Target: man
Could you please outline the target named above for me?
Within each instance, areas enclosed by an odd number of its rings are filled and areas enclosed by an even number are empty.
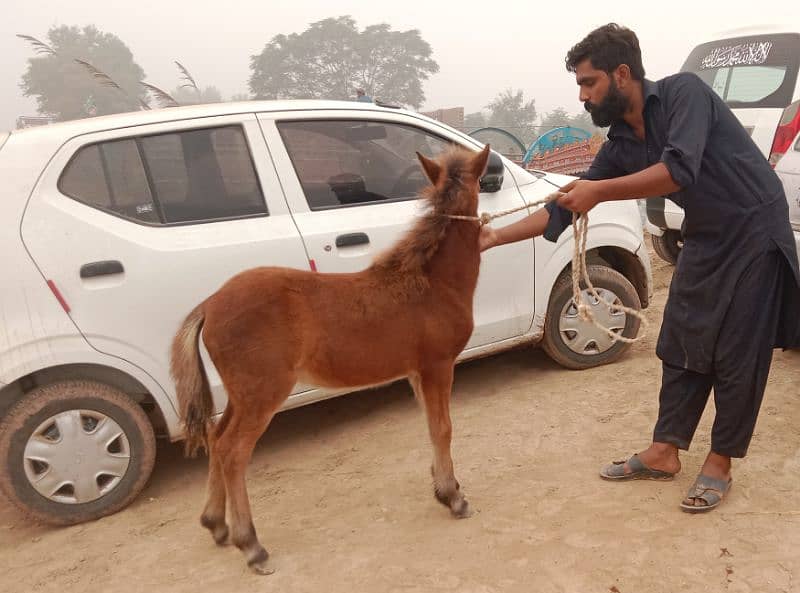
[[[596,125],[610,128],[607,140],[586,175],[564,187],[565,196],[521,221],[496,230],[484,226],[481,237],[482,249],[539,235],[555,241],[571,220],[571,212],[586,213],[599,202],[667,195],[685,210],[684,245],[673,278],[656,351],[664,366],[658,413],[651,446],[624,462],[614,462],[601,470],[601,477],[611,480],[670,479],[681,469],[678,451],[688,449],[712,387],[715,393],[716,415],[712,431],[711,449],[681,508],[688,512],[705,512],[718,506],[731,486],[731,459],[745,457],[752,436],[767,379],[773,348],[800,345],[800,276],[783,188],[770,166],[725,103],[695,75],[684,72],[655,82],[645,79],[637,36],[630,30],[612,23],[595,30],[570,50],[566,58],[567,70],[575,73],[581,99]]]

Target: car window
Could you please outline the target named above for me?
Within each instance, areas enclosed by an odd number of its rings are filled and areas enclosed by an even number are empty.
[[[316,210],[370,203],[414,199],[428,183],[416,157],[417,152],[429,157],[435,157],[450,145],[448,141],[416,127],[386,122],[355,120],[316,120],[303,122],[293,121],[278,122],[278,127],[310,208]]]
[[[702,79],[732,108],[783,108],[790,103],[794,94],[800,63],[800,37],[795,33],[761,34],[715,40],[699,45],[692,50],[681,70],[695,73]]]
[[[99,145],[84,147],[72,159],[60,179],[60,190],[67,195],[78,199],[86,203],[106,209],[111,209],[111,202],[107,183],[103,168]]]
[[[129,219],[150,224],[164,224],[211,220],[268,214],[243,131],[237,126],[226,127],[138,137],[95,144],[82,148],[72,159],[61,176],[59,187],[63,193],[84,203]]]
[[[266,214],[266,207],[257,180],[255,171],[243,133],[237,126],[216,129],[207,129],[145,137],[140,139],[143,154],[150,173],[155,195],[162,209],[167,222],[183,222]]]
[[[130,217],[153,223],[158,222],[159,217],[155,207],[137,146],[135,140],[113,141],[97,146],[103,157],[107,178],[107,183],[112,210],[122,213]]]
[[[781,87],[786,75],[786,67],[751,66],[747,67],[723,68],[701,71],[699,76],[712,87],[715,92],[728,103],[756,103],[771,95]]]

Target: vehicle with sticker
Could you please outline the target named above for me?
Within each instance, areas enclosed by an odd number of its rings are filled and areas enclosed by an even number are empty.
[[[742,29],[721,34],[693,48],[680,71],[695,73],[720,95],[748,132],[765,157],[774,167],[791,148],[793,139],[800,131],[800,80],[797,75],[800,64],[800,23],[793,27],[762,27]],[[683,210],[667,198],[655,197],[646,200],[647,221],[645,226],[651,235],[654,249],[661,258],[675,264],[682,246],[681,229],[684,215]]]

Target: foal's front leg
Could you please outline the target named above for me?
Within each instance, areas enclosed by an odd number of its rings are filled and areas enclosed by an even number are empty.
[[[418,399],[424,404],[429,428],[429,432],[434,451],[432,470],[434,485],[434,493],[437,500],[449,508],[456,518],[465,518],[471,515],[468,503],[460,489],[460,486],[454,475],[453,464],[450,451],[452,435],[452,428],[449,410],[449,403],[453,379],[453,361],[422,369],[418,375],[412,375],[409,379]]]

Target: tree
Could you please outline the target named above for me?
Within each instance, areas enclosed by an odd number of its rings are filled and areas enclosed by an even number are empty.
[[[472,113],[466,115],[464,119],[464,127],[469,130],[481,128],[487,126],[486,115],[481,111]]]
[[[571,116],[567,112],[563,107],[559,107],[543,116],[540,126],[540,131],[543,133],[557,127],[568,126],[579,128],[589,132],[594,135],[602,135],[603,131],[594,125],[588,112],[584,111]]]
[[[363,88],[367,94],[379,100],[404,104],[418,108],[426,99],[421,84],[440,69],[432,57],[431,46],[422,39],[418,30],[394,31],[386,24],[370,25],[360,32],[351,16],[341,16],[312,23],[304,32],[274,36],[260,54],[251,57],[250,90],[256,99],[297,99],[304,98],[345,100],[354,98],[356,88]]]
[[[60,26],[49,29],[47,37],[49,45],[29,37],[23,37],[31,41],[39,56],[30,58],[20,86],[25,96],[36,98],[38,113],[55,115],[59,120],[66,120],[140,109],[147,93],[140,84],[144,77],[144,70],[134,61],[131,51],[116,35],[101,32],[93,26],[79,27]],[[103,72],[120,88],[115,87],[103,77]],[[92,74],[92,66],[100,74]],[[83,60],[83,66],[75,60]]]
[[[535,123],[537,116],[534,99],[525,103],[523,90],[513,91],[507,88],[486,106],[492,112],[487,123],[491,126],[501,128],[509,132],[518,138],[526,145],[530,144],[537,136]]]
[[[185,105],[222,102],[222,96],[220,91],[214,86],[208,86],[201,90],[187,87],[188,86],[182,86],[175,89],[171,92],[172,97],[181,105]]]
[[[570,126],[572,123],[572,118],[563,107],[557,107],[557,108],[543,116],[540,126],[540,131],[543,133],[557,127]]]
[[[590,114],[584,110],[573,116],[571,120],[571,126],[583,129],[595,135],[605,136],[605,131],[601,128],[596,127],[591,119]]]

